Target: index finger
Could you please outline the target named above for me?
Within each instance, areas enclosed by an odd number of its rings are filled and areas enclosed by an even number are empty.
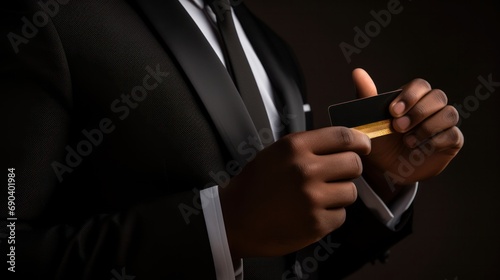
[[[352,151],[364,155],[368,154],[371,149],[371,140],[363,133],[351,128],[335,126],[305,132],[301,136],[303,141],[308,145],[311,152],[317,155],[324,155],[348,151]]]

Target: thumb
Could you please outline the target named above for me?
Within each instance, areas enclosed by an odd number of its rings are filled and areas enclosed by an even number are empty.
[[[353,70],[352,75],[353,80],[357,93],[357,97],[359,98],[363,98],[377,95],[377,90],[375,84],[369,75],[365,70],[360,68],[357,68]]]

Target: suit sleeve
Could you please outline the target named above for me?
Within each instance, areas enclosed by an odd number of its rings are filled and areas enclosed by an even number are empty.
[[[411,234],[412,230],[413,208],[412,206],[403,214],[398,225],[392,230],[378,220],[359,198],[355,203],[347,208],[347,219],[343,226],[326,237],[323,244],[334,243],[338,245],[326,261],[320,263],[319,272],[320,279],[342,279],[361,268],[361,267],[370,262],[381,261],[383,264],[389,256],[389,249],[406,237]]]
[[[188,224],[179,211],[179,204],[192,205],[197,199],[197,193],[190,192],[150,199],[113,213],[104,213],[83,219],[67,220],[52,219],[47,208],[56,189],[61,187],[51,164],[56,161],[62,162],[72,123],[71,107],[73,103],[71,78],[64,52],[56,30],[48,18],[45,24],[23,27],[26,21],[33,23],[33,15],[40,10],[34,1],[27,6],[13,8],[6,4],[0,11],[0,28],[2,36],[0,54],[1,111],[4,115],[4,122],[2,152],[5,168],[15,168],[16,179],[15,202],[15,244],[8,244],[5,238],[0,239],[1,252],[4,259],[11,246],[15,246],[15,276],[24,279],[131,279],[213,279],[215,274],[203,215],[192,215]],[[4,223],[7,218],[6,190],[2,190],[2,206],[0,212],[2,224],[2,237],[6,237]],[[2,270],[7,271],[7,261],[2,261]]]

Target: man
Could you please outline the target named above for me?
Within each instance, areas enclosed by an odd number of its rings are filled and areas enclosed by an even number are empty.
[[[438,174],[452,159],[463,145],[463,136],[455,126],[459,114],[447,104],[446,94],[420,79],[409,82],[390,107],[395,134],[371,141],[362,133],[344,127],[329,127],[305,132],[305,118],[300,94],[304,92],[299,71],[287,46],[238,1],[226,2],[174,0],[110,1],[19,1],[2,8],[2,32],[7,35],[1,46],[4,111],[8,113],[7,166],[15,169],[16,193],[15,264],[16,275],[47,279],[232,279],[236,277],[248,279],[331,279],[345,276],[366,262],[382,257],[385,251],[411,231],[411,202],[416,191],[416,182]],[[399,157],[408,158],[424,145],[428,153],[413,173],[402,176],[398,171]],[[352,74],[361,98],[376,95],[376,88],[366,72],[358,68]]]

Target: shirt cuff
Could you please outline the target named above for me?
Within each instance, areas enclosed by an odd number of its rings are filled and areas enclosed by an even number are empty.
[[[416,195],[418,188],[418,182],[412,185],[410,185],[402,189],[397,199],[388,207],[382,200],[373,190],[364,179],[362,176],[354,180],[354,182],[357,188],[358,195],[364,203],[380,221],[386,225],[389,229],[394,230],[400,221],[401,218],[404,213],[411,205]]]
[[[233,266],[232,260],[228,243],[218,191],[218,186],[214,186],[200,191],[200,195],[205,222],[208,235],[215,268],[217,280],[243,280],[243,266],[242,259],[236,270]]]

